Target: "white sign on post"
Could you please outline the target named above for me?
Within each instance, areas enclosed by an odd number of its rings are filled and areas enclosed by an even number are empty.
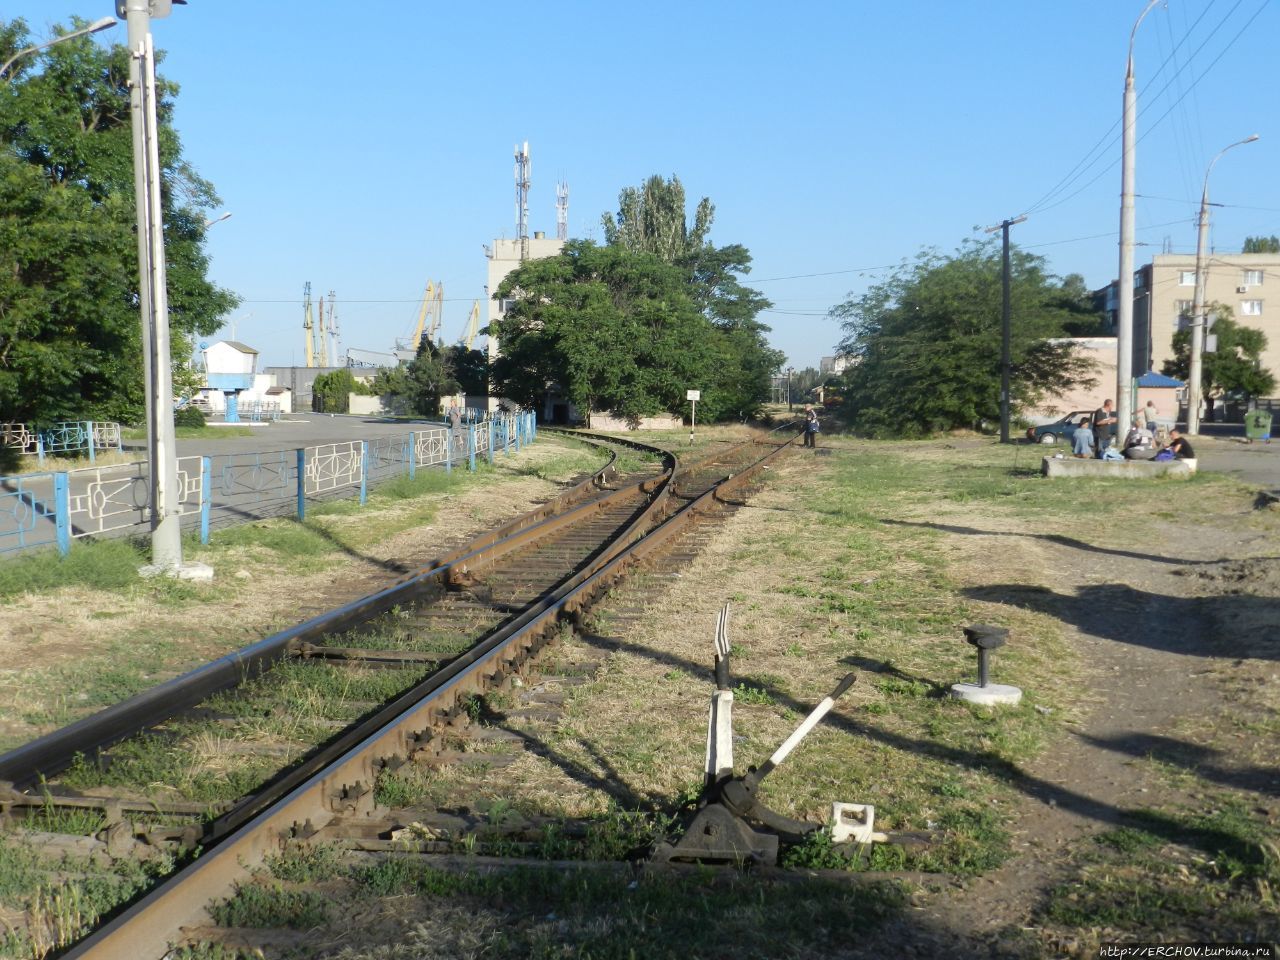
[[[700,390],[692,389],[686,390],[686,397],[691,403],[691,416],[690,445],[694,444],[694,433],[696,422],[696,404],[700,397]]]

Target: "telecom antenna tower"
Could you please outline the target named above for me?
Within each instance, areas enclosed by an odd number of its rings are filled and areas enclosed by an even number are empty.
[[[529,257],[528,214],[528,193],[530,186],[531,167],[528,142],[524,141],[523,146],[516,144],[515,151],[516,210],[517,220],[517,237],[520,243],[520,260],[524,261]]]
[[[331,289],[329,293],[329,318],[330,356],[333,366],[338,364],[338,351],[340,339],[336,313],[336,293]]]
[[[314,328],[311,293],[311,284],[308,280],[304,286],[304,317],[303,321],[306,367],[311,368],[316,366],[316,359],[313,334]]]
[[[567,241],[569,189],[566,182],[558,182],[556,189],[556,207],[557,239],[561,241]]]

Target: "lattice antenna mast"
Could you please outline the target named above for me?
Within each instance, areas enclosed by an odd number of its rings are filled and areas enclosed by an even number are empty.
[[[528,218],[528,194],[531,183],[531,166],[528,143],[526,140],[522,145],[517,145],[515,149],[516,212],[517,220],[517,235],[520,245],[520,260],[528,259],[529,251]]]
[[[306,364],[308,368],[315,367],[315,353],[313,333],[314,329],[311,294],[311,284],[308,280],[304,286],[304,317],[303,321]]]
[[[336,311],[336,293],[331,289],[329,293],[329,318],[330,352],[331,361],[335,366],[338,362],[338,350],[340,339]]]
[[[567,241],[569,189],[566,182],[558,182],[556,189],[556,216],[557,230],[556,235],[558,240]]]
[[[323,295],[318,300],[318,321],[316,330],[314,331],[317,345],[318,364],[322,367],[329,367],[325,306],[325,299]]]

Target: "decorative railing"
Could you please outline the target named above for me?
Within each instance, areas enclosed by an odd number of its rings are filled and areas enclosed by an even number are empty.
[[[418,467],[466,465],[474,471],[478,455],[493,460],[498,451],[512,452],[533,439],[537,428],[531,413],[505,414],[454,429],[434,427],[399,435],[271,452],[178,458],[176,511],[185,527],[197,527],[206,543],[215,512],[218,524],[289,514],[305,518],[307,500],[356,495],[365,503],[369,482],[414,474]],[[0,554],[54,545],[65,555],[76,538],[147,533],[151,523],[150,482],[146,463],[141,461],[0,478]],[[77,439],[91,448],[120,442],[118,424],[85,422],[61,424],[47,435],[53,447],[70,450]],[[8,424],[2,435],[16,446],[37,435],[21,424]]]

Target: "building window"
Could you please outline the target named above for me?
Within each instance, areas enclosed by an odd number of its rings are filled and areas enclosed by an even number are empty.
[[[1242,316],[1261,316],[1263,312],[1262,308],[1263,304],[1263,300],[1244,300],[1240,302],[1240,312]]]
[[[1196,281],[1196,272],[1192,270],[1179,271],[1178,280],[1180,286],[1194,286]]]
[[[1255,286],[1263,284],[1264,270],[1242,270],[1242,284],[1246,286]]]

